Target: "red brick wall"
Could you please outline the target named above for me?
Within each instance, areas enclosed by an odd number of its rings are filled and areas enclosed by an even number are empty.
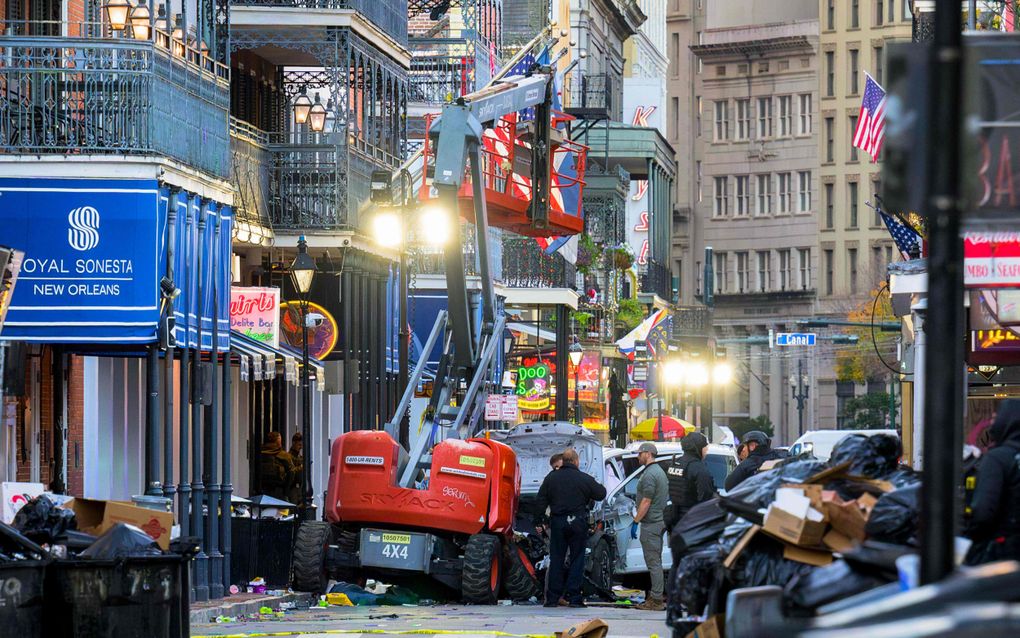
[[[83,488],[84,460],[85,456],[84,443],[84,362],[81,356],[73,356],[69,358],[67,401],[67,478],[67,493],[76,496],[84,496]]]

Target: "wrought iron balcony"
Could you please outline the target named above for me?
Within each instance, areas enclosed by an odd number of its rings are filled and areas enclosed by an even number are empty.
[[[712,309],[706,306],[680,306],[674,311],[673,332],[674,337],[706,337],[712,335]]]
[[[399,164],[398,158],[361,138],[334,133],[267,133],[231,117],[235,188],[243,198],[247,192],[252,209],[276,228],[336,230],[357,228],[359,224],[358,210],[369,198],[371,171],[383,168],[391,169]],[[258,186],[245,186],[245,180],[253,180],[257,176]],[[264,202],[265,212],[259,211],[260,201]],[[262,193],[261,199],[250,193]]]
[[[154,155],[167,157],[224,180],[229,177],[228,109],[229,105],[229,69],[157,31],[153,42],[113,37],[101,25],[52,23],[52,30],[38,22],[6,22],[6,34],[0,38],[0,153],[79,155]],[[35,34],[70,33],[76,37]]]
[[[576,283],[576,268],[558,255],[548,255],[540,248],[535,239],[507,233],[503,238],[503,281],[508,287],[527,288],[558,287],[563,288],[574,288]]]
[[[435,45],[426,42],[414,43],[411,70],[409,76],[409,88],[408,101],[413,103],[442,104],[474,90],[472,61],[462,55],[448,55],[429,53],[428,49],[434,49]]]
[[[590,73],[574,72],[564,85],[562,95],[562,105],[565,112],[583,120],[605,120],[622,121],[622,78],[612,73]]]
[[[654,260],[650,259],[647,264],[646,269],[641,276],[641,286],[642,292],[656,294],[661,298],[668,301],[672,299],[672,288],[671,273],[668,267]]]
[[[406,45],[408,40],[407,17],[407,0],[230,0],[231,6],[258,7],[289,7],[310,10],[353,10],[365,17],[401,45]]]

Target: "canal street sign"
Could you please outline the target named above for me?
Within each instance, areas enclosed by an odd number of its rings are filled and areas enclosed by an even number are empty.
[[[816,346],[816,333],[775,333],[775,346]]]

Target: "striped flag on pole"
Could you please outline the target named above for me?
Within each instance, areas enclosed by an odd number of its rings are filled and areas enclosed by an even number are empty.
[[[866,83],[856,130],[853,139],[853,145],[867,153],[876,161],[879,155],[884,131],[884,123],[886,100],[885,90],[866,72]]]

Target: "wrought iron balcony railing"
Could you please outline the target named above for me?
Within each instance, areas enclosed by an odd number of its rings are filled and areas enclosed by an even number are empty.
[[[381,168],[394,168],[400,161],[386,151],[360,138],[336,133],[268,133],[235,118],[231,118],[235,189],[254,215],[264,218],[274,227],[302,229],[351,229],[359,226],[358,212],[363,202],[369,200],[371,171]]]
[[[574,288],[576,284],[576,268],[558,255],[546,255],[534,238],[508,234],[503,236],[503,282],[510,287],[524,288],[547,287]]]
[[[646,269],[641,276],[641,288],[643,293],[652,293],[667,301],[672,299],[672,287],[671,274],[668,267],[654,260],[650,259],[647,264]]]
[[[54,23],[54,30],[43,29],[41,23],[5,23],[8,35],[0,36],[0,153],[83,155],[91,154],[164,156],[225,180],[229,175],[229,69],[194,50],[187,48],[164,33],[155,32],[155,42],[109,37],[98,25]],[[72,33],[75,37],[34,33]]]
[[[618,121],[622,120],[622,92],[623,86],[622,77],[609,73],[590,73],[574,72],[565,83],[562,92],[562,104],[564,112],[584,120],[609,120]]]
[[[361,14],[385,33],[402,45],[406,45],[408,37],[407,8],[407,0],[230,0],[231,5],[257,7],[263,6],[280,7],[291,7],[310,10],[353,10]]]
[[[680,306],[674,311],[673,332],[673,337],[706,337],[712,335],[712,309],[706,306]]]
[[[463,56],[432,54],[415,50],[409,76],[409,92],[408,101],[429,104],[443,104],[474,90],[472,61]],[[413,49],[430,48],[429,42],[416,43]]]

